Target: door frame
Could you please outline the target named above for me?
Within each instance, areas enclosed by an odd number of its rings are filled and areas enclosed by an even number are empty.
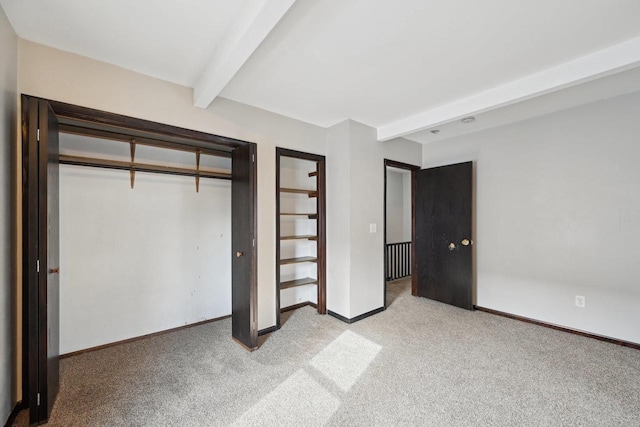
[[[417,296],[417,284],[414,272],[416,271],[415,242],[415,205],[416,183],[415,175],[416,171],[420,170],[420,166],[417,166],[384,158],[384,208],[383,235],[384,239],[383,248],[384,270],[383,275],[383,281],[384,285],[383,289],[384,295],[383,294],[384,308],[387,309],[387,259],[386,255],[387,235],[386,231],[387,225],[387,167],[393,167],[399,169],[407,170],[411,172],[411,257],[411,268],[412,272],[411,279],[411,295]]]
[[[31,140],[27,125],[30,113],[33,117],[32,105],[43,101],[47,102],[60,122],[60,132],[71,131],[89,136],[97,136],[112,135],[114,140],[123,137],[145,139],[150,145],[187,150],[206,150],[230,157],[232,151],[239,147],[250,146],[248,161],[253,177],[257,177],[256,143],[235,139],[99,110],[42,98],[22,93],[21,98],[22,126],[22,194],[23,206],[21,222],[23,246],[22,251],[22,321],[22,400],[24,407],[31,409],[38,406],[34,401],[36,393],[32,388],[38,385],[32,380],[38,372],[39,355],[30,350],[38,340],[45,339],[47,331],[42,329],[32,316],[39,302],[35,296],[37,292],[46,291],[46,280],[39,280],[38,275],[31,266],[36,264],[34,258],[42,259],[42,250],[37,247],[38,239],[33,240],[39,233],[31,224],[38,224],[37,204],[39,176],[29,180],[27,162],[38,161],[27,156],[29,148],[33,149],[33,145],[38,143]],[[251,350],[257,348],[257,214],[257,182],[253,178],[249,183],[250,202],[249,211],[253,213],[250,234],[256,243],[252,248],[250,282],[251,297],[248,303],[252,320],[249,324],[248,339],[241,345]]]
[[[276,329],[280,329],[281,325],[280,292],[280,227],[280,165],[281,157],[289,157],[304,160],[312,161],[317,163],[317,184],[316,188],[317,194],[317,273],[318,277],[317,290],[317,312],[320,314],[327,314],[326,305],[326,156],[314,154],[284,148],[276,147],[276,185],[275,189],[276,213],[276,256],[275,260],[276,268]]]

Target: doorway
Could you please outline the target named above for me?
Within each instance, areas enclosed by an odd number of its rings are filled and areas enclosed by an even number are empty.
[[[385,266],[384,307],[387,308],[406,287],[412,286],[415,257],[414,249],[415,217],[413,208],[415,197],[415,173],[420,167],[391,160],[384,159],[384,260]]]
[[[65,273],[60,271],[57,257],[59,245],[58,224],[58,172],[60,161],[58,150],[58,132],[64,132],[121,141],[135,140],[137,144],[192,152],[197,157],[203,151],[231,158],[231,196],[232,222],[231,226],[232,290],[232,339],[251,351],[257,347],[256,208],[256,144],[252,143],[49,100],[22,95],[23,163],[23,404],[29,408],[30,424],[47,422],[57,394],[59,379],[59,275]],[[143,166],[134,163],[132,147],[132,162],[103,161],[99,167],[126,170],[130,171],[133,183],[135,172]],[[196,171],[196,187],[200,174]],[[178,174],[177,170],[164,170]]]

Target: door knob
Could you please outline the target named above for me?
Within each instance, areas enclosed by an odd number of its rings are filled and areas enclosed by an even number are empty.
[[[463,244],[461,245],[468,246],[470,243],[471,242],[467,239],[463,239],[461,243]]]
[[[453,242],[451,243],[450,243],[448,247],[450,251],[451,251],[455,250],[456,246]]]
[[[236,257],[238,257],[238,258],[242,256],[243,256],[243,252],[239,251],[236,252]]]

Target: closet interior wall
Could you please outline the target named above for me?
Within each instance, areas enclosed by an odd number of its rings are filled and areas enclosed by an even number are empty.
[[[231,183],[229,179],[215,179],[195,176],[167,174],[65,164],[62,159],[94,159],[99,163],[115,164],[136,162],[174,170],[214,171],[224,174],[230,173],[231,159],[142,145],[135,145],[133,160],[131,143],[70,134],[61,132],[60,199],[60,269],[65,273],[60,275],[60,351],[64,354],[186,325],[231,314]]]

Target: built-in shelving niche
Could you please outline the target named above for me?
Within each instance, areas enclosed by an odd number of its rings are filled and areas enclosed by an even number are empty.
[[[320,314],[326,314],[326,284],[325,205],[325,160],[324,156],[277,148],[276,153],[276,200],[277,220],[276,233],[277,327],[281,327],[280,312],[307,305],[315,306]]]

